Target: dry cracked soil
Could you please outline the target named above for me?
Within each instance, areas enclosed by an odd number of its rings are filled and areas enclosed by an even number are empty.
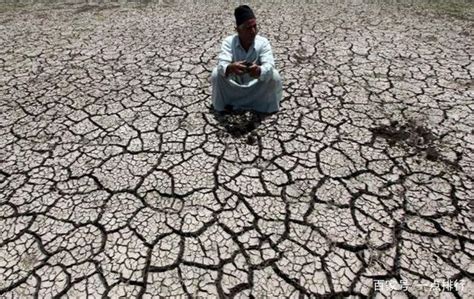
[[[0,298],[170,297],[311,298],[331,297],[374,298],[473,298],[473,220],[474,126],[473,3],[453,5],[391,1],[289,1],[250,2],[257,15],[261,34],[270,40],[285,89],[280,112],[266,117],[244,113],[215,115],[210,108],[210,77],[222,39],[233,32],[233,9],[239,1],[167,1],[158,2],[44,5],[2,5],[0,11]]]

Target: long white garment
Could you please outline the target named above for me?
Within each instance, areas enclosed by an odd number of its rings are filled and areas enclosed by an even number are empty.
[[[281,79],[278,73],[274,68],[274,60],[269,41],[265,38],[257,35],[251,47],[246,52],[241,45],[237,34],[228,37],[223,41],[218,65],[212,72],[212,101],[215,110],[222,111],[226,105],[230,105],[237,109],[253,110],[267,113],[279,111],[279,105],[282,95],[282,86]],[[236,61],[241,61],[254,62],[261,66],[261,74],[258,79],[252,78],[248,73],[241,76],[231,75],[226,77],[225,72],[228,65]]]

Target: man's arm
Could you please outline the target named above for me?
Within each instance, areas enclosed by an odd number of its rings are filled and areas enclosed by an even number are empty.
[[[232,43],[233,39],[227,38],[222,42],[221,51],[218,57],[218,73],[223,76],[227,76],[231,74],[241,75],[245,72],[246,68],[243,61],[236,62],[232,62],[233,55],[232,52]]]
[[[270,43],[266,41],[262,49],[259,59],[261,63],[260,70],[260,75],[259,80],[264,81],[268,80],[268,79],[272,74],[273,69],[275,65],[274,59]]]
[[[218,56],[218,73],[222,76],[227,76],[227,72],[226,72],[229,65],[232,61],[232,39],[227,38],[222,42],[220,54]]]

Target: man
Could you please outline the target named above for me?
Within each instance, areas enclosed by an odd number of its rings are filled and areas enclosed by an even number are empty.
[[[264,113],[271,113],[279,110],[279,105],[282,95],[282,85],[280,76],[274,68],[274,60],[269,40],[257,34],[258,30],[255,15],[249,6],[243,5],[235,8],[236,28],[237,34],[229,36],[224,39],[218,59],[218,66],[212,71],[212,100],[214,109],[218,111],[237,110],[252,110]]]

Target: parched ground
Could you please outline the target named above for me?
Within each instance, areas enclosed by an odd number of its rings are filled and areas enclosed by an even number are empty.
[[[191,1],[180,3],[117,6],[101,5],[2,7],[0,11],[0,297],[4,298],[51,297],[206,297],[322,297],[473,298],[474,247],[473,194],[474,152],[473,5],[467,1],[463,6],[370,4],[360,1],[321,2],[314,4],[278,1],[272,4],[254,3],[262,35],[270,39],[284,83],[282,111],[261,120],[247,113],[217,117],[210,109],[210,76],[222,38],[233,32],[233,2]]]

